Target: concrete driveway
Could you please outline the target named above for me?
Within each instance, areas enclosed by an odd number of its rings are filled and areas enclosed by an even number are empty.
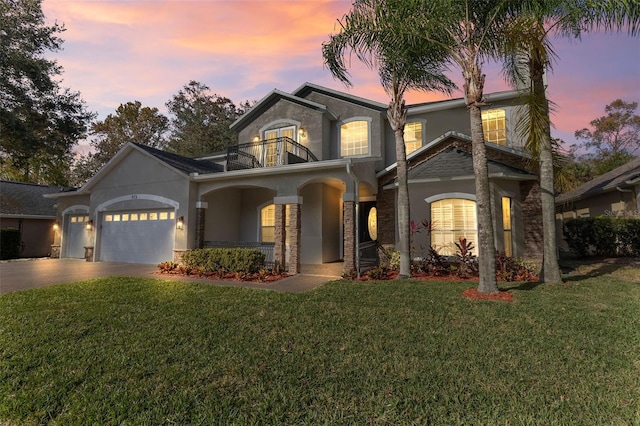
[[[163,275],[158,274],[158,269],[156,265],[148,265],[107,262],[87,262],[82,259],[38,259],[34,260],[23,260],[4,262],[0,262],[0,294],[64,283],[68,283],[96,278],[114,276],[127,276],[157,278],[176,281],[199,282],[215,285],[257,288],[288,292],[301,292],[313,289],[337,277],[314,275],[296,275],[277,281],[269,283],[234,282]]]
[[[58,284],[111,276],[144,276],[151,277],[157,270],[156,265],[146,265],[104,262],[87,262],[82,259],[37,259],[33,260],[20,260],[0,263],[0,294]]]

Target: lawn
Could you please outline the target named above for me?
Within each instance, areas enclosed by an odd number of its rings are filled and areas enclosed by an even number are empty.
[[[558,285],[505,284],[514,295],[514,302],[470,301],[459,295],[470,283],[395,281],[369,282],[336,281],[308,293],[292,294],[145,279],[109,278],[7,294],[0,297],[0,424],[128,424],[135,425],[178,424],[331,424],[419,424],[576,424],[623,425],[640,423],[640,284],[606,276],[577,277]]]

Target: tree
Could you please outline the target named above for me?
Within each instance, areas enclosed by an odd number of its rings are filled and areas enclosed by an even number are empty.
[[[229,99],[209,92],[209,87],[204,84],[192,80],[166,103],[169,111],[173,116],[171,120],[171,128],[166,150],[188,157],[195,157],[225,150],[229,145],[237,143],[237,134],[228,127],[243,113],[250,107],[248,103],[237,106]]]
[[[415,12],[406,25],[414,36],[414,43],[425,43],[439,46],[445,50],[450,61],[461,70],[464,83],[463,89],[465,102],[469,111],[472,143],[472,150],[478,220],[479,270],[480,277],[478,288],[479,293],[492,293],[498,291],[496,276],[494,231],[488,172],[488,167],[480,107],[487,105],[484,99],[484,88],[485,76],[482,71],[483,62],[498,55],[504,34],[504,27],[530,2],[518,1],[461,0],[457,1],[439,0],[412,0],[416,7]]]
[[[634,113],[638,106],[638,102],[626,102],[618,98],[605,107],[606,115],[595,119],[590,122],[593,131],[586,128],[576,131],[575,135],[577,139],[584,141],[583,147],[593,152],[593,159],[599,162],[602,170],[598,170],[599,175],[613,169],[631,160],[640,147],[640,116]]]
[[[117,108],[115,115],[110,114],[102,121],[95,122],[91,127],[91,134],[93,138],[90,143],[95,151],[79,159],[76,169],[79,182],[85,181],[92,176],[103,166],[128,142],[132,142],[160,149],[166,144],[165,135],[168,129],[169,120],[154,107],[142,107],[141,102],[135,101],[122,104]]]
[[[544,241],[543,267],[540,279],[546,282],[559,282],[561,277],[557,259],[557,246],[555,224],[555,208],[553,163],[554,159],[553,145],[551,141],[549,112],[550,104],[546,96],[545,71],[551,64],[554,54],[549,38],[550,34],[557,33],[564,36],[579,37],[582,32],[592,29],[616,30],[627,29],[633,34],[637,32],[640,19],[640,5],[636,2],[618,1],[547,0],[532,3],[515,18],[506,29],[503,47],[505,51],[505,71],[508,78],[517,86],[528,83],[529,89],[525,98],[529,111],[519,131],[527,134],[527,147],[539,162]]]
[[[0,163],[2,167],[1,177],[19,180],[62,185],[66,185],[67,177],[63,170],[67,170],[72,158],[71,150],[80,138],[84,137],[89,123],[94,115],[88,112],[79,94],[61,87],[55,78],[62,74],[62,68],[54,61],[46,59],[44,55],[47,51],[58,51],[61,47],[63,40],[56,35],[64,32],[64,27],[57,24],[46,26],[40,0],[0,0]],[[61,160],[66,165],[61,168]]]
[[[387,113],[387,117],[394,132],[396,152],[398,187],[398,218],[400,265],[399,279],[411,276],[410,237],[410,215],[406,153],[404,138],[404,129],[406,121],[406,111],[404,97],[406,91],[412,89],[429,91],[434,90],[450,93],[454,85],[444,74],[444,56],[431,46],[432,52],[410,44],[401,35],[407,18],[412,12],[411,8],[401,7],[401,3],[389,2],[382,0],[356,0],[353,5],[352,10],[339,21],[340,33],[330,36],[329,42],[323,44],[323,55],[325,64],[336,78],[350,86],[350,82],[345,55],[353,51],[359,59],[371,68],[377,68],[383,88],[391,99]]]

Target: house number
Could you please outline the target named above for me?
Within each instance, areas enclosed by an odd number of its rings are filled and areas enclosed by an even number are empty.
[[[137,195],[133,194],[135,195],[131,195],[131,199],[137,199]]]

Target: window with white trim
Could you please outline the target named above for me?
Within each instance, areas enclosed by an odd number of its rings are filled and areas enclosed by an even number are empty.
[[[513,256],[512,245],[512,228],[511,205],[511,198],[507,197],[502,197],[502,211],[504,239],[504,251],[506,255],[510,257]]]
[[[404,133],[404,140],[405,144],[406,156],[413,152],[422,147],[423,141],[423,122],[410,122],[405,124]]]
[[[341,124],[340,129],[340,152],[342,157],[365,155],[369,154],[369,122],[365,120],[354,120]]]
[[[504,146],[507,146],[506,112],[504,109],[493,109],[491,110],[482,111],[482,123],[485,141]]]
[[[473,243],[473,250],[474,254],[478,255],[477,235],[476,202],[471,200],[463,199],[444,199],[431,203],[431,218],[432,224],[431,241],[431,245],[440,255],[454,255],[456,251],[455,243],[458,243],[461,237],[466,238],[467,242]]]
[[[275,204],[270,204],[261,209],[260,214],[260,221],[261,225],[260,232],[260,241],[272,243],[275,242]],[[289,223],[289,205],[286,205],[285,210],[285,219],[286,223],[285,234],[285,243],[289,245],[289,236],[290,232]]]

